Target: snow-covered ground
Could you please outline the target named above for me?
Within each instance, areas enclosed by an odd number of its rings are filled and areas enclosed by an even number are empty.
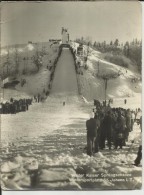
[[[29,109],[29,111],[16,114],[1,115],[1,157],[1,177],[3,189],[44,189],[79,190],[94,189],[98,190],[107,189],[141,189],[142,169],[141,164],[138,168],[133,165],[140,143],[141,134],[139,126],[135,123],[134,130],[130,133],[128,142],[122,150],[118,149],[109,151],[108,149],[102,150],[93,157],[86,156],[86,128],[85,123],[92,111],[93,106],[92,97],[103,99],[103,91],[100,94],[100,89],[103,90],[102,86],[102,81],[94,80],[95,79],[92,75],[92,70],[95,65],[93,62],[89,68],[80,79],[82,83],[87,82],[83,89],[85,92],[82,97],[75,92],[76,87],[74,68],[71,69],[71,74],[67,75],[62,72],[60,77],[58,76],[59,68],[56,68],[54,90],[44,103],[34,103]],[[114,91],[110,94],[114,99],[114,107],[122,107],[135,109],[141,107],[141,90],[136,93],[133,90],[134,96],[127,97],[127,104],[124,104],[124,98],[117,93],[122,83],[127,86],[127,81],[121,78],[117,83],[108,86]],[[63,67],[64,71],[69,68],[70,64],[74,67],[72,59],[67,50],[63,50],[61,57],[58,65]],[[31,85],[28,85],[24,92],[25,94],[29,94],[28,88],[35,86],[42,86],[43,84],[41,77],[41,72],[37,75],[37,79],[33,76],[29,77]],[[57,89],[56,84],[62,82],[65,87],[65,91],[63,88],[63,93],[56,93]],[[71,86],[73,80],[74,86],[71,94],[68,93],[67,86]],[[113,65],[102,63],[100,67],[108,67]],[[68,62],[64,64],[66,52]],[[46,73],[44,83],[47,82],[47,71]],[[112,69],[117,69],[116,64]],[[90,64],[91,57],[88,62]],[[63,106],[64,100],[66,104]],[[8,94],[13,95],[10,92]]]
[[[98,78],[96,75],[98,72],[98,68],[99,70],[99,75],[111,74],[116,73],[116,74],[120,73],[120,76],[115,79],[111,79],[108,81],[107,88],[107,98],[122,98],[126,97],[127,98],[132,97],[136,99],[138,98],[140,101],[141,95],[142,87],[140,79],[141,75],[138,73],[128,69],[115,64],[109,62],[101,58],[101,53],[90,48],[89,51],[88,60],[87,62],[88,70],[83,70],[83,75],[78,75],[79,82],[81,87],[81,92],[84,97],[89,101],[94,99],[98,99],[100,100],[104,99],[105,96],[104,83],[103,79]],[[76,50],[79,44],[77,43],[72,42],[72,47]],[[136,78],[139,80],[136,82],[132,82],[132,78]],[[88,50],[86,45],[85,47],[84,45],[84,50]]]
[[[52,87],[51,93],[53,94],[58,93],[66,93],[66,97],[68,93],[72,93],[78,95],[78,91],[76,75],[75,72],[74,61],[70,51],[68,48],[63,48],[63,50],[60,58],[58,63],[57,64],[56,72],[54,77],[54,81]]]
[[[28,95],[29,96],[37,95],[38,93],[41,94],[45,88],[46,91],[48,88],[50,72],[47,68],[47,66],[52,66],[54,61],[58,55],[58,52],[59,44],[53,44],[49,42],[45,42],[47,43],[28,44],[22,45],[18,47],[17,48],[18,52],[19,66],[18,71],[19,69],[19,73],[17,76],[17,81],[18,79],[21,83],[21,80],[26,80],[26,85],[25,83],[22,87],[20,82],[16,87],[16,91],[7,89],[2,90],[1,88],[0,92],[0,96],[5,100],[8,100],[10,97],[9,95],[11,91],[11,95],[15,98],[18,96],[23,97]],[[15,69],[15,50],[14,46],[13,46],[9,48],[9,60],[10,64],[8,68],[10,72]],[[33,59],[38,51],[39,55],[43,52],[44,52],[42,58],[41,56],[42,65],[37,73],[37,69],[36,66],[33,61]],[[2,48],[1,57],[1,62],[0,69],[2,72],[2,66],[5,64],[7,56],[7,48]],[[6,72],[6,70],[7,66],[4,66],[4,72]],[[25,69],[26,73],[27,74],[22,74],[22,73]]]
[[[89,188],[94,189],[133,189],[141,187],[141,166],[137,167],[132,165],[136,156],[140,142],[140,138],[136,138],[141,134],[139,126],[135,123],[133,132],[131,132],[126,146],[121,150],[111,150],[111,152],[107,149],[101,151],[92,157],[87,156],[85,148],[86,144],[86,130],[85,123],[88,118],[92,108],[92,104],[87,104],[74,97],[67,97],[67,101],[62,95],[60,99],[48,97],[47,102],[33,105],[28,112],[12,115],[2,115],[2,133],[1,131],[2,149],[1,158],[2,164],[1,168],[2,176],[2,185],[9,189],[28,189],[32,188],[49,189],[85,189]],[[33,169],[38,169],[36,185],[37,186],[32,185],[32,180],[29,172]],[[64,107],[62,104],[64,98],[67,104]],[[135,140],[134,144],[131,140]]]

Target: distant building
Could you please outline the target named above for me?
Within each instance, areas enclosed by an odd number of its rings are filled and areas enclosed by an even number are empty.
[[[2,82],[2,88],[12,88],[16,86],[19,82],[19,80],[18,80],[14,77],[9,77],[5,78]]]
[[[62,33],[61,31],[62,37],[62,44],[69,44],[69,35],[68,30],[62,27]]]

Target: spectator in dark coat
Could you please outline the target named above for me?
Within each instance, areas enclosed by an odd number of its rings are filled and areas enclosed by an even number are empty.
[[[126,137],[126,142],[128,139],[129,133],[131,130],[131,113],[129,109],[127,110],[126,111],[125,117],[126,121],[126,135],[125,133]]]
[[[142,157],[142,145],[140,145],[138,151],[137,156],[134,162],[134,165],[137,166],[140,164]]]
[[[99,134],[99,145],[100,149],[104,149],[105,147],[105,138],[104,125],[103,120],[104,122],[104,113],[102,112],[100,116],[100,121]]]
[[[116,131],[115,138],[115,148],[116,150],[119,145],[120,149],[122,149],[122,147],[125,141],[125,120],[122,116],[120,112],[118,115],[118,116],[115,128],[116,128],[115,131]]]
[[[110,150],[111,148],[112,134],[112,128],[113,122],[112,118],[111,113],[112,112],[108,111],[104,118],[103,123],[103,132],[104,138],[103,143],[104,141],[103,145],[105,145],[105,141],[107,140],[108,142],[108,146]]]
[[[92,156],[93,153],[95,148],[95,141],[97,134],[97,125],[96,121],[93,117],[92,115],[89,120],[86,121],[87,135],[87,154],[91,156]]]
[[[127,109],[126,112],[126,116],[125,114],[126,118],[126,125],[130,133],[131,129],[131,113],[130,109]]]

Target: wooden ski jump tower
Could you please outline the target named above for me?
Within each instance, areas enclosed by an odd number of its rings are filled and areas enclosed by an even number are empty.
[[[62,45],[69,45],[69,35],[68,30],[62,27],[62,33],[61,31],[62,39]]]

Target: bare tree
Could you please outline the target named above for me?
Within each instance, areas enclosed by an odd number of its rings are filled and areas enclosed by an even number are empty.
[[[87,47],[87,55],[86,55],[88,59],[88,55],[89,57],[91,53],[90,42],[88,42]]]
[[[98,71],[97,74],[99,74],[99,72],[100,68],[99,70],[100,61],[97,62],[98,67]]]
[[[33,57],[33,61],[37,68],[37,73],[42,65],[41,57],[40,56],[40,52],[38,50],[38,46],[36,43],[36,51],[34,56]]]

